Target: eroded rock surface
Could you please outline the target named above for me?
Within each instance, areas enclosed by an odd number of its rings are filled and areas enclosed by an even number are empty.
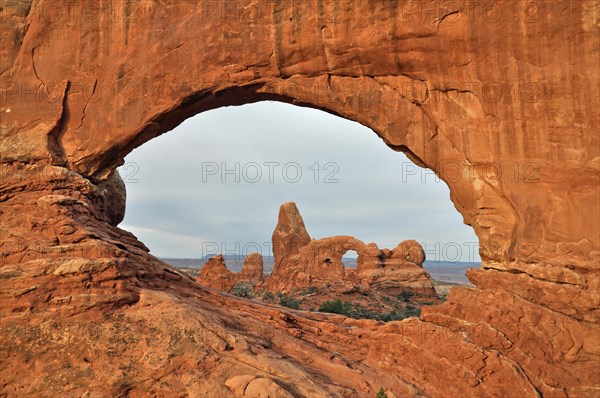
[[[263,256],[259,253],[249,253],[246,257],[238,278],[239,280],[251,282],[262,283],[265,279],[263,264]]]
[[[225,291],[231,291],[236,282],[236,275],[227,268],[223,255],[218,255],[209,259],[202,267],[196,280],[199,283],[204,286],[210,287]]]
[[[204,286],[213,288],[228,292],[231,292],[237,283],[247,283],[253,286],[261,286],[265,279],[263,271],[263,262],[262,255],[258,253],[249,253],[246,257],[244,263],[240,272],[236,273],[229,270],[226,265],[223,255],[219,254],[209,259],[202,267],[195,281]]]
[[[598,126],[600,122],[598,1],[494,1],[490,9],[469,1],[437,2],[372,1],[262,2],[243,0],[232,3],[235,9],[183,1],[70,2],[62,8],[50,0],[3,2],[2,7],[0,74],[0,174],[0,316],[2,320],[0,395],[15,397],[52,396],[231,396],[227,381],[238,375],[252,375],[268,380],[298,396],[374,396],[380,385],[397,396],[597,397],[600,391],[600,231]],[[478,236],[483,267],[468,274],[475,288],[454,288],[443,305],[425,308],[420,318],[386,324],[292,311],[240,300],[204,288],[151,255],[133,235],[112,225],[120,218],[106,212],[107,190],[100,186],[133,149],[201,111],[261,100],[278,100],[323,109],[370,127],[392,149],[405,152],[415,163],[431,168],[449,187],[452,202]]]
[[[299,211],[294,202],[288,202],[281,205],[279,212],[277,225],[272,235],[273,252],[275,259],[275,268],[277,268],[277,262],[291,257],[297,254],[301,248],[307,245],[311,240]]]
[[[231,293],[236,283],[248,283],[255,289],[284,293],[295,292],[308,287],[318,289],[324,287],[332,293],[353,290],[359,290],[366,294],[370,291],[381,291],[393,296],[406,292],[424,297],[437,298],[429,273],[421,267],[425,259],[425,254],[420,244],[413,240],[402,241],[394,250],[385,249],[380,250],[375,243],[367,244],[351,236],[337,236],[315,240],[311,239],[305,227],[303,219],[295,203],[289,202],[280,205],[278,222],[273,233],[274,263],[273,272],[266,279],[263,272],[263,259],[259,253],[248,253],[240,273],[231,272],[227,267],[223,255],[218,255],[210,258],[201,269],[196,281],[202,285]],[[358,253],[356,269],[348,268],[342,263],[343,256],[352,249]]]
[[[307,287],[338,286],[343,290],[355,286],[359,288],[382,290],[398,293],[409,290],[422,296],[437,297],[429,275],[422,267],[425,257],[424,251],[419,243],[413,240],[404,241],[392,250],[385,249],[380,250],[375,243],[367,244],[351,236],[337,236],[315,240],[311,240],[295,203],[286,203],[280,206],[278,223],[273,234],[273,248],[293,248],[286,251],[279,249],[274,251],[274,269],[264,285],[268,290],[286,292]],[[356,270],[344,266],[341,259],[350,249],[358,253]]]

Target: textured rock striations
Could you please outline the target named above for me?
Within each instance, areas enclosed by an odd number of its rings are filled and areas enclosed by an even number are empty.
[[[220,2],[157,1],[103,1],[69,2],[60,8],[51,0],[25,0],[2,3],[0,75],[0,316],[2,320],[0,395],[12,397],[49,396],[229,396],[265,388],[283,396],[374,396],[381,385],[396,396],[597,397],[600,393],[600,203],[598,1],[495,1],[488,7],[474,1],[435,2],[348,0],[269,2],[241,0],[222,7]],[[468,272],[474,288],[454,288],[443,305],[424,308],[420,319],[385,323],[285,310],[242,300],[207,289],[152,256],[133,235],[114,226],[122,216],[113,179],[115,168],[135,148],[204,110],[262,100],[277,100],[318,108],[369,126],[392,149],[405,152],[416,164],[432,169],[448,185],[454,205],[479,238],[482,268]]]

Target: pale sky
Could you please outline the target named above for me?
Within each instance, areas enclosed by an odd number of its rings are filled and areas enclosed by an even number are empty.
[[[477,251],[477,240],[472,228],[463,224],[462,218],[450,200],[448,187],[429,170],[418,168],[403,154],[392,150],[369,128],[322,111],[275,102],[261,102],[237,107],[226,107],[206,112],[189,119],[172,131],[154,139],[132,152],[120,170],[127,187],[127,208],[125,218],[120,227],[132,232],[151,249],[152,254],[161,257],[198,258],[216,251],[233,254],[259,251],[264,255],[270,255],[270,243],[280,204],[289,201],[296,202],[311,238],[319,238],[337,235],[351,235],[367,243],[374,242],[381,248],[392,248],[406,238],[422,242],[429,260],[452,261],[480,261]]]

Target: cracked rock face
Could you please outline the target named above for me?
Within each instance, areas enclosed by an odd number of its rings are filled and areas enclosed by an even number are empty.
[[[177,1],[70,2],[62,13],[51,0],[3,3],[0,121],[0,315],[2,320],[0,396],[175,396],[232,395],[227,382],[242,374],[253,377],[247,385],[262,385],[298,396],[374,396],[381,386],[399,396],[563,396],[598,397],[600,322],[600,262],[598,133],[599,117],[598,2],[594,0],[529,2],[495,1],[493,13],[464,0],[427,8],[418,2],[337,1],[264,3],[250,0],[235,1],[235,11],[217,5]],[[385,324],[277,309],[209,291],[154,257],[133,235],[114,226],[121,216],[120,195],[103,185],[129,152],[195,114],[212,108],[273,99],[321,109],[369,126],[391,149],[404,152],[418,165],[431,168],[448,186],[454,205],[479,238],[482,268],[468,272],[474,288],[454,288],[443,305],[423,309],[421,318]]]

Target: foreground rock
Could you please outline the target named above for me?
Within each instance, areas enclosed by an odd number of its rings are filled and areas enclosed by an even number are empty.
[[[68,3],[63,9],[50,0],[3,2],[0,121],[0,316],[2,323],[0,346],[0,394],[12,397],[61,396],[231,396],[227,381],[242,374],[270,380],[293,395],[312,397],[373,397],[381,385],[398,396],[465,397],[597,397],[600,391],[600,261],[600,174],[597,127],[600,123],[597,1],[493,1],[492,9],[467,1],[426,3],[358,0],[348,7],[345,2],[233,2],[235,9],[183,1],[110,2],[94,0]],[[421,318],[385,323],[288,310],[242,300],[204,288],[152,256],[133,235],[114,226],[120,217],[119,205],[109,212],[111,189],[102,186],[133,149],[166,132],[200,111],[263,100],[279,100],[325,110],[370,127],[390,148],[404,152],[417,164],[431,168],[449,186],[451,201],[478,236],[483,266],[467,274],[476,287],[452,289],[445,304],[424,309]]]

